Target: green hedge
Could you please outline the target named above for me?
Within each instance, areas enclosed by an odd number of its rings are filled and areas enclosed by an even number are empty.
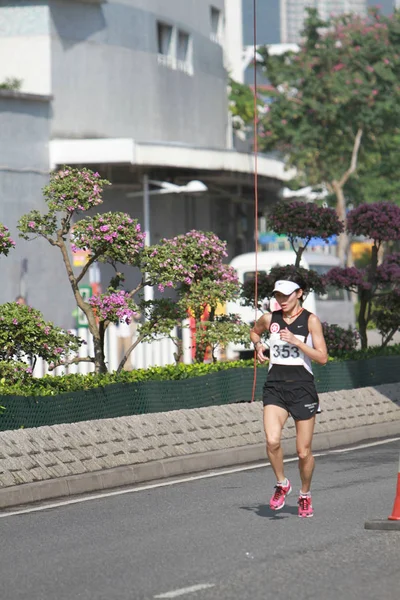
[[[82,391],[114,384],[132,383],[150,381],[169,381],[186,379],[232,369],[253,367],[254,360],[219,362],[212,364],[170,365],[163,367],[153,367],[146,369],[139,369],[131,371],[124,371],[120,373],[92,374],[84,375],[72,374],[61,376],[47,376],[40,378],[33,378],[28,382],[10,384],[8,377],[2,377],[0,369],[0,405],[2,397],[7,395],[18,396],[51,396],[78,391]],[[354,351],[344,354],[340,358],[330,359],[329,364],[352,360],[363,360],[379,356],[400,356],[400,345],[394,345],[387,348],[373,347],[363,351]],[[319,368],[318,365],[314,365],[314,370]],[[260,369],[267,368],[264,364]]]
[[[97,381],[97,386],[89,389],[48,396],[1,395],[0,402],[6,409],[0,417],[0,430],[39,426],[148,413],[227,404],[237,402],[247,402],[251,400],[254,370],[249,365],[225,363],[217,363],[221,366],[194,365],[188,370],[182,367],[166,369],[175,374],[175,378],[164,379],[161,375],[161,370],[155,370],[159,378],[151,380],[138,377],[136,370],[137,380],[100,385],[94,376],[92,381]],[[318,392],[324,392],[379,385],[385,383],[400,382],[400,354],[390,353],[386,356],[376,356],[362,360],[332,361],[325,366],[313,365]],[[266,378],[267,370],[265,366],[257,367],[256,401],[262,398],[262,388]],[[128,379],[134,375],[125,373],[122,377]],[[108,376],[102,381],[109,381]],[[203,375],[197,377],[193,373]],[[232,366],[221,367],[228,364]]]

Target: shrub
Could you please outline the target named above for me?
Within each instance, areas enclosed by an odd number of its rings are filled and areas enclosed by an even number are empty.
[[[350,327],[345,329],[335,324],[329,324],[326,322],[322,322],[322,327],[328,350],[329,357],[338,357],[347,352],[350,352],[356,349],[359,339],[358,331]]]
[[[0,379],[0,396],[13,395],[37,397],[44,396],[51,396],[102,387],[112,384],[122,384],[151,381],[176,381],[210,374],[234,368],[254,368],[254,359],[240,361],[220,362],[208,364],[202,363],[169,365],[162,367],[152,367],[148,369],[141,369],[101,374],[91,373],[86,375],[74,374],[69,374],[61,376],[45,376],[41,378],[32,378],[26,373],[26,383],[20,380],[18,382],[6,381],[6,378]],[[330,362],[350,360],[365,360],[379,356],[387,356],[400,355],[400,344],[384,347],[377,346],[362,350],[355,350],[354,346],[349,350],[342,349],[337,356],[330,355]],[[258,365],[258,369],[268,370],[268,362],[262,365]],[[19,370],[21,377],[25,380],[25,375]],[[347,334],[349,330],[342,330]],[[27,364],[22,366],[27,369]],[[14,372],[16,378],[18,373]]]
[[[37,356],[50,363],[65,361],[69,355],[77,352],[84,341],[69,332],[56,326],[51,322],[45,321],[41,312],[29,306],[20,304],[16,302],[11,302],[0,305],[0,361],[11,361],[14,365],[16,360],[22,362],[26,357],[30,357],[34,362]]]
[[[32,380],[32,368],[27,364],[22,362],[14,361],[0,361],[0,391],[2,387],[14,386],[12,385],[18,384],[29,385]]]

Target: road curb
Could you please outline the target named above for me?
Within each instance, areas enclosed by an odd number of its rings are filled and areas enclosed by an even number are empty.
[[[400,531],[400,521],[382,520],[373,520],[369,521],[366,521],[364,528],[368,530],[396,531]]]
[[[266,459],[265,443],[249,445],[151,461],[139,464],[121,466],[92,472],[55,478],[42,481],[11,486],[0,489],[0,509],[35,503],[56,498],[76,496],[81,494],[106,490],[184,475],[208,471],[214,469],[255,463]],[[313,451],[322,451],[383,438],[400,435],[400,421],[398,420],[325,433],[321,432],[314,435]],[[281,440],[285,456],[295,456],[295,437]]]

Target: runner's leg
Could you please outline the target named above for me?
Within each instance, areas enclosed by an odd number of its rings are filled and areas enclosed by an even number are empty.
[[[283,453],[281,445],[281,435],[283,427],[288,417],[288,412],[284,409],[278,406],[272,405],[268,405],[264,407],[264,427],[267,444],[267,454],[278,482],[281,482],[285,480],[283,459]]]
[[[310,490],[312,477],[315,463],[311,448],[315,422],[315,415],[313,417],[307,420],[303,420],[295,421],[296,431],[296,447],[299,460],[299,468],[302,485],[301,491],[307,494]]]

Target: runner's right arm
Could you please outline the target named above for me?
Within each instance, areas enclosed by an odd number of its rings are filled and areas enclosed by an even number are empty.
[[[255,348],[258,361],[262,363],[268,360],[264,353],[265,348],[261,341],[261,335],[266,331],[268,331],[270,326],[272,315],[271,313],[266,313],[259,318],[256,322],[253,327],[250,331],[250,338],[253,343]]]

